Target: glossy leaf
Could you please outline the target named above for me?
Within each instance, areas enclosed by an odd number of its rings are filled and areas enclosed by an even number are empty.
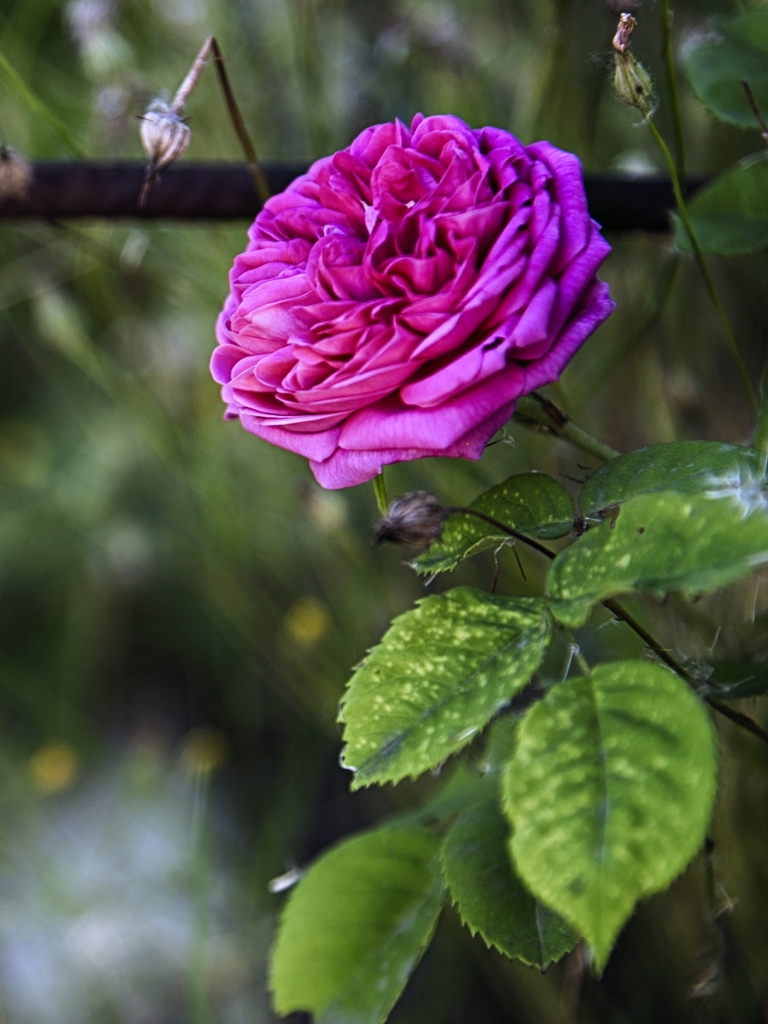
[[[768,153],[762,152],[745,159],[715,178],[712,183],[698,191],[689,203],[689,211],[700,245],[704,252],[729,256],[753,252],[768,245]],[[675,215],[675,239],[677,246],[685,251],[691,251],[688,235],[679,217]],[[768,53],[764,59],[768,65]]]
[[[465,746],[528,681],[541,663],[551,635],[551,621],[543,599],[504,597],[469,588],[459,588],[421,600],[415,609],[395,619],[379,645],[370,652],[354,674],[344,698],[340,718],[344,725],[343,765],[356,772],[352,788],[416,776],[440,764],[453,753]]]
[[[593,518],[602,510],[623,502],[636,495],[665,490],[694,494],[719,491],[755,479],[762,479],[764,456],[753,449],[714,442],[698,441],[677,441],[636,450],[611,460],[586,480],[579,497],[582,514]]]
[[[554,538],[563,536],[571,530],[574,518],[574,509],[571,497],[560,483],[543,473],[530,472],[513,475],[502,483],[481,494],[470,506],[525,534],[539,538]],[[418,572],[431,574],[453,570],[461,560],[488,548],[496,547],[510,540],[509,535],[471,515],[456,513],[446,523],[441,540],[410,562]]]
[[[716,760],[712,727],[704,707],[683,682],[670,671],[648,662],[638,660],[602,664],[588,677],[571,678],[552,688],[544,700],[533,707],[521,724],[517,747],[505,776],[505,806],[513,827],[511,849],[519,874],[535,896],[561,915],[590,942],[599,971],[604,967],[616,937],[638,899],[665,888],[679,874],[702,845],[711,815],[716,785]]]
[[[547,584],[554,616],[571,627],[583,625],[595,603],[626,592],[646,592],[661,595],[673,590],[697,593],[712,591],[749,573],[755,567],[768,561],[768,518],[765,495],[754,483],[716,491],[717,497],[663,491],[630,498],[620,507],[616,518],[590,530],[554,560]]]
[[[710,37],[704,36],[698,44],[688,49],[686,69],[693,88],[701,102],[717,117],[746,128],[757,128],[757,123],[741,84],[743,79],[749,82],[759,106],[764,111],[768,106],[768,10],[762,8],[723,22],[719,33]]]
[[[382,828],[347,840],[320,857],[294,889],[283,912],[271,961],[270,984],[277,1012],[284,1015],[300,1009],[313,1013],[317,1024],[383,1024],[429,942],[446,895],[440,868],[438,838],[419,826]]]
[[[536,900],[518,878],[512,864],[508,846],[510,826],[502,814],[497,800],[490,800],[464,813],[446,836],[442,851],[442,861],[451,896],[463,921],[474,935],[479,933],[485,942],[509,957],[543,969],[574,948],[579,938],[560,917]]]

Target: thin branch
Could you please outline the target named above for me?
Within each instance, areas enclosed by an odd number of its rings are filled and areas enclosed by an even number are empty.
[[[537,391],[518,399],[514,418],[519,422],[530,425],[532,423],[543,427],[549,432],[568,441],[604,463],[622,454],[591,435],[577,424],[546,395]]]
[[[491,516],[470,507],[453,506],[446,508],[447,512],[453,514],[457,513],[471,515],[480,519],[509,536],[526,544],[550,559],[557,558],[556,554],[537,541],[508,526]]]
[[[216,39],[211,37],[211,46],[221,87],[228,109],[232,123],[241,145],[260,200],[263,205],[270,196],[270,189],[259,160],[233,92],[222,54]]]
[[[612,598],[602,602],[603,606],[632,629],[653,653],[698,693],[699,689],[698,683],[694,676],[664,648],[656,638],[644,627],[621,605]],[[551,560],[557,557],[555,553],[537,541],[477,510],[466,507],[449,507],[448,512],[474,515],[517,540],[528,545]],[[768,732],[752,719],[737,711],[713,697],[705,695],[701,698],[714,710],[745,730],[768,743]]]
[[[765,121],[758,105],[756,99],[748,81],[742,80],[741,84],[746,94],[749,103],[760,127],[762,137],[768,146],[768,126]]]

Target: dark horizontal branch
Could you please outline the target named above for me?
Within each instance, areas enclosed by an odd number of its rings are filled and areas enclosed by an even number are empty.
[[[93,162],[40,162],[35,164],[31,188],[24,199],[0,198],[0,219],[28,218],[47,219],[96,217],[101,218],[208,220],[252,219],[260,207],[251,175],[245,165],[230,163],[201,163],[183,162],[165,171],[150,193],[146,206],[139,209],[138,200],[144,176],[144,165],[138,161]],[[670,182],[662,177],[635,177],[602,174],[586,176],[586,188],[591,215],[607,230],[665,231],[669,229],[668,211],[674,207],[674,198]],[[307,168],[303,163],[264,164],[264,169],[271,191],[278,193]],[[701,181],[691,181],[689,187],[696,188]]]

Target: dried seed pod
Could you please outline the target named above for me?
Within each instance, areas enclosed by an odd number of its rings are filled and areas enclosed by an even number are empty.
[[[180,157],[188,146],[191,139],[191,131],[188,126],[172,108],[160,101],[155,101],[141,118],[140,134],[143,147],[149,160],[148,178],[153,178],[163,169]]]
[[[386,517],[379,521],[375,530],[375,543],[390,542],[415,546],[426,546],[440,539],[445,521],[449,518],[450,512],[439,504],[435,497],[422,491],[401,495],[390,503]]]
[[[30,163],[20,154],[16,150],[1,144],[0,149],[0,198],[23,198],[31,185],[33,173]]]

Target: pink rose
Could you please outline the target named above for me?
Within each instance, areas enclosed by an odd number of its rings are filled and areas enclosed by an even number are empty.
[[[480,458],[487,440],[512,416],[516,398],[556,379],[578,348],[615,308],[606,286],[595,273],[611,249],[588,214],[579,159],[544,142],[525,147],[506,131],[489,127],[474,131],[455,116],[414,117],[410,132],[400,121],[366,128],[346,150],[318,161],[283,193],[270,199],[250,229],[248,250],[236,258],[231,274],[231,291],[219,320],[211,370],[227,404],[226,414],[260,437],[309,458],[317,480],[327,489],[350,486],[372,479],[384,464],[430,456]]]

